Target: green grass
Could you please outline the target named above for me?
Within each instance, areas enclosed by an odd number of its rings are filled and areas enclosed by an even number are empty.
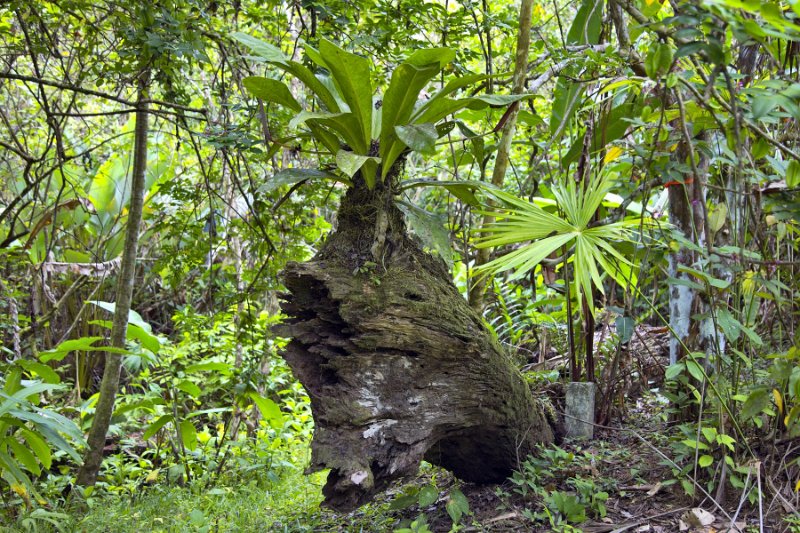
[[[200,487],[173,487],[161,485],[147,489],[137,497],[118,497],[107,495],[93,500],[91,509],[83,519],[76,520],[74,526],[77,531],[137,532],[148,531],[156,532],[203,531],[310,531],[326,520],[327,513],[318,507],[322,499],[321,489],[325,475],[304,476],[300,470],[286,471],[279,482],[264,486],[255,482],[237,486],[220,486],[207,490]]]
[[[129,533],[151,532],[156,533],[189,532],[267,532],[342,531],[391,531],[398,521],[389,514],[387,502],[367,505],[350,514],[338,514],[320,507],[323,497],[321,490],[327,476],[326,472],[306,476],[300,467],[283,468],[277,481],[260,481],[256,479],[243,483],[224,478],[214,487],[207,489],[198,483],[190,486],[160,484],[144,488],[133,494],[96,493],[88,499],[89,508],[82,511],[76,508],[55,510],[66,515],[55,520],[61,528],[56,527],[44,520],[19,518],[14,525],[0,531],[49,531]]]

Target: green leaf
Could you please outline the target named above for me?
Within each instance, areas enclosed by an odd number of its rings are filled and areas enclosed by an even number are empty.
[[[443,222],[439,216],[411,204],[404,202],[398,202],[398,206],[404,214],[411,230],[422,242],[424,246],[435,251],[445,262],[448,266],[452,266],[453,260],[453,256],[449,233],[444,226]]]
[[[752,328],[742,325],[742,331],[748,338],[751,343],[756,346],[760,346],[763,344],[763,340],[761,338]]]
[[[18,483],[22,484],[30,490],[33,488],[30,480],[19,467],[18,463],[13,459],[0,447],[0,467],[2,467],[4,477],[8,474]]]
[[[188,420],[184,420],[179,424],[181,440],[185,448],[193,452],[197,446],[197,437],[196,430],[192,422]]]
[[[11,366],[8,370],[5,377],[5,383],[2,390],[7,394],[14,394],[22,388],[21,382],[23,371],[22,367],[15,367]]]
[[[36,382],[20,389],[11,395],[4,393],[0,393],[0,398],[4,398],[3,402],[0,406],[0,416],[3,416],[18,405],[28,401],[30,397],[36,396],[44,392],[63,388],[64,386],[45,383],[40,383]]]
[[[334,173],[318,169],[294,168],[288,168],[278,172],[263,185],[259,187],[258,191],[264,193],[268,193],[282,186],[294,184],[309,180],[315,180],[326,179],[341,182],[350,185],[350,181]]]
[[[712,233],[717,233],[725,224],[728,212],[727,205],[723,202],[722,202],[715,205],[711,210],[709,214],[709,228]]]
[[[145,330],[134,324],[128,324],[126,331],[126,338],[130,341],[138,341],[147,349],[154,353],[159,353],[161,346],[161,339],[157,336]],[[98,325],[111,330],[113,326],[112,321],[104,320],[90,320],[88,324]],[[117,352],[121,349],[111,349],[107,347],[97,348],[99,350]],[[122,349],[121,353],[130,353]]]
[[[415,105],[418,100],[420,91],[440,70],[438,64],[415,65],[407,63],[403,63],[393,72],[390,84],[384,95],[381,111],[380,154],[384,162],[382,177],[386,176],[397,157],[402,151],[402,147],[393,148],[398,139],[395,128],[408,122]]]
[[[351,113],[347,112],[339,113],[317,112],[310,112],[302,111],[295,116],[289,123],[289,128],[296,128],[299,124],[308,123],[309,128],[313,130],[313,126],[325,127],[329,130],[338,134],[344,142],[353,147],[359,147],[363,144],[362,134],[360,130],[360,125],[355,116]],[[330,149],[334,148],[328,135],[324,137],[320,137],[320,142],[324,142],[326,147]],[[362,150],[365,154],[366,149]]]
[[[171,414],[167,414],[160,417],[150,425],[144,433],[142,439],[146,441],[153,436],[162,428],[168,423],[173,420],[173,416]]]
[[[448,498],[445,508],[453,523],[457,525],[460,521],[464,513],[462,510],[460,505],[452,498]]]
[[[559,76],[554,92],[551,112],[550,131],[551,136],[560,135],[564,130],[574,114],[583,93],[583,85],[572,81],[563,76]],[[598,43],[602,26],[602,14],[604,1],[600,0],[583,0],[577,12],[567,35],[567,45],[585,45]]]
[[[786,170],[785,179],[787,187],[792,188],[797,188],[800,184],[800,162],[793,159],[788,164]]]
[[[401,510],[409,508],[417,502],[416,495],[412,495],[403,495],[395,498],[391,503],[389,507],[390,510]],[[407,530],[410,532],[412,530]]]
[[[686,494],[693,497],[695,493],[695,485],[690,481],[686,479],[681,479],[681,484]]]
[[[776,108],[778,104],[778,100],[776,99],[774,94],[764,91],[756,94],[751,101],[751,113],[754,119],[758,120],[766,116]]]
[[[199,397],[202,393],[202,392],[198,385],[187,380],[184,380],[177,385],[177,388],[195,398]]]
[[[669,44],[656,41],[651,44],[650,48],[645,60],[645,70],[647,74],[651,79],[658,80],[669,71],[673,60],[673,49]]]
[[[319,50],[307,44],[304,47],[306,54],[307,58],[320,67],[324,69],[328,70],[329,68],[324,59],[320,53]]]
[[[325,127],[316,121],[312,120],[306,123],[311,133],[312,137],[316,139],[321,144],[328,149],[330,153],[335,154],[341,147],[341,141],[337,135],[327,127]],[[276,143],[277,149],[279,150],[281,146]]]
[[[65,423],[61,421],[55,421],[49,418],[45,418],[34,413],[22,411],[17,411],[12,414],[18,418],[27,420],[35,424],[39,434],[43,436],[53,446],[58,450],[63,451],[79,463],[82,459],[73,446],[70,445],[60,433],[68,434],[75,442],[84,443],[82,433],[76,425],[67,419]],[[55,413],[48,411],[47,413],[51,418]]]
[[[719,434],[717,437],[717,442],[724,445],[729,448],[730,451],[734,451],[734,445],[736,444],[736,440],[732,437],[726,434]]]
[[[335,84],[344,100],[356,118],[361,128],[361,136],[357,140],[358,144],[351,147],[358,153],[366,154],[371,140],[372,110],[372,87],[370,77],[370,63],[367,59],[345,51],[327,39],[321,39],[319,51],[331,73]]]
[[[368,161],[372,161],[379,163],[381,159],[373,157],[356,154],[352,152],[343,150],[339,150],[336,155],[336,162],[337,166],[343,173],[352,178]],[[370,176],[364,175],[364,178],[370,189],[374,187],[375,175]]]
[[[469,503],[462,491],[457,488],[453,488],[450,492],[449,498],[457,505],[463,514],[469,513],[470,508]]]
[[[209,361],[211,362],[206,362],[190,365],[186,367],[186,372],[190,373],[206,371],[212,371],[219,372],[224,375],[230,375],[232,372],[232,366],[228,363]]]
[[[748,396],[742,407],[741,414],[741,420],[746,421],[760,414],[769,404],[771,396],[769,390],[765,388],[759,388],[752,391]]]
[[[30,430],[25,427],[22,431],[22,436],[45,470],[49,470],[52,463],[52,456],[50,448],[41,436]]]
[[[189,518],[192,524],[193,525],[199,528],[207,523],[207,519],[204,513],[199,509],[193,509],[189,514]]]
[[[103,348],[94,346],[94,343],[104,338],[96,336],[94,337],[83,337],[62,342],[54,348],[40,353],[39,359],[43,362],[47,362],[53,360],[60,361],[68,354],[73,351],[93,351],[102,350]]]
[[[617,318],[615,322],[616,324],[617,335],[618,335],[621,343],[625,343],[629,342],[632,337],[634,332],[635,324],[634,320],[630,317],[626,316],[622,316]]]
[[[554,92],[550,123],[550,135],[560,137],[574,115],[583,94],[583,86],[573,82],[563,77],[559,77],[556,83],[556,87]]]
[[[692,377],[698,381],[703,382],[705,374],[701,365],[692,358],[687,358],[686,363],[686,367],[688,372]]]
[[[272,63],[286,63],[287,58],[280,49],[270,44],[242,32],[235,32],[230,35],[236,40],[248,48],[260,58]]]
[[[413,114],[410,120],[413,123],[435,123],[447,116],[463,109],[470,103],[471,99],[467,98],[461,99],[453,99],[444,96],[431,99],[425,104],[419,107]]]
[[[279,406],[275,402],[270,399],[266,398],[255,392],[249,392],[248,396],[255,404],[261,413],[265,420],[267,420],[274,429],[279,429],[283,426],[284,418]]]
[[[708,426],[702,428],[703,435],[709,443],[716,443],[716,439],[718,434],[716,429],[713,427],[706,427]]]
[[[18,461],[30,472],[37,476],[41,473],[41,469],[33,453],[14,438],[12,437],[4,440],[9,445]]]
[[[694,281],[687,279],[683,278],[667,277],[666,281],[668,285],[672,286],[673,285],[685,286],[693,289],[699,291],[704,291],[704,286]]]
[[[161,346],[161,342],[159,338],[151,333],[142,329],[142,328],[135,324],[129,324],[126,333],[127,340],[137,340],[147,349],[154,353],[159,353]]]
[[[332,113],[336,113],[340,111],[340,107],[335,97],[330,90],[312,71],[302,64],[294,61],[289,61],[286,65],[281,67],[286,71],[293,75],[305,85],[317,98],[322,104],[326,110]]]
[[[471,74],[449,80],[443,88],[435,93],[427,103],[442,97],[452,94],[458,90],[488,79],[498,77],[506,74],[485,75],[487,74]]]
[[[400,125],[395,127],[395,131],[398,138],[407,146],[412,150],[428,155],[435,155],[435,144],[438,137],[438,133],[433,123],[424,123],[422,124],[412,124],[404,126]]]
[[[479,202],[473,191],[477,189],[485,187],[487,184],[483,182],[468,180],[451,181],[423,179],[412,179],[401,182],[400,191],[415,187],[442,187],[462,201],[472,206],[478,206]]]
[[[567,44],[579,45],[594,44],[598,44],[602,27],[602,17],[603,7],[605,2],[602,0],[583,0],[577,12],[567,35]]]
[[[702,442],[697,441],[693,439],[686,439],[680,442],[691,449],[708,450],[709,446]]]
[[[243,83],[245,87],[252,95],[265,101],[275,103],[286,107],[297,112],[301,112],[302,108],[285,84],[277,80],[258,76],[251,76],[243,79]]]
[[[436,63],[439,69],[443,68],[454,60],[456,56],[456,52],[450,48],[442,47],[434,48],[422,49],[414,51],[404,62],[410,65],[418,67],[422,67]]]
[[[334,113],[325,111],[321,112],[316,112],[302,111],[291,119],[288,125],[290,129],[295,129],[302,124],[313,120],[319,122],[324,120],[338,124],[334,130],[338,132],[342,125],[338,123],[338,120],[346,114],[339,112]]]
[[[137,312],[132,309],[128,310],[128,324],[133,324],[139,327],[149,333],[152,331],[152,327],[146,322],[142,318]],[[87,301],[87,303],[92,304],[105,310],[113,314],[115,313],[115,303],[100,301]]]
[[[668,366],[665,371],[665,380],[673,380],[681,374],[685,368],[685,364],[682,362],[678,362]]]
[[[609,178],[597,176],[579,189],[574,181],[568,179],[566,184],[558,184],[551,189],[562,216],[548,211],[534,203],[497,190],[485,191],[507,205],[494,210],[483,211],[484,215],[495,217],[496,222],[476,231],[487,236],[479,238],[475,246],[479,248],[495,247],[530,242],[477,268],[477,272],[482,275],[493,274],[510,270],[516,271],[511,279],[516,279],[526,274],[552,253],[564,247],[574,246],[573,260],[578,299],[596,289],[603,293],[603,281],[601,273],[614,278],[621,286],[626,286],[635,278],[634,265],[623,256],[612,243],[619,241],[631,241],[632,229],[639,223],[637,219],[628,219],[594,227],[589,226],[594,215],[602,204],[610,186]],[[590,302],[590,311],[594,314],[594,307]],[[645,224],[653,224],[645,219]]]
[[[590,156],[606,148],[613,142],[623,137],[631,126],[631,120],[640,115],[640,105],[636,102],[627,102],[614,106],[608,111],[604,113],[599,123],[593,132],[590,148]],[[561,164],[565,168],[577,160],[584,148],[584,138],[578,138],[562,159]]]
[[[34,361],[21,359],[14,362],[18,365],[25,369],[25,370],[42,378],[45,383],[56,384],[62,382],[60,377],[50,366]]]
[[[430,485],[426,485],[419,491],[418,498],[418,505],[421,507],[426,507],[436,502],[438,498],[439,494],[438,489],[434,486]]]
[[[699,457],[698,461],[698,465],[703,468],[705,468],[709,466],[713,463],[713,457],[709,455],[703,455]]]
[[[719,308],[717,311],[717,322],[722,330],[725,337],[729,342],[735,342],[740,336],[743,326],[731,313],[727,308]]]
[[[506,95],[494,94],[487,94],[475,96],[464,100],[467,101],[469,109],[482,109],[487,106],[494,107],[506,107],[516,102],[529,99],[536,97],[536,95],[531,93],[525,93],[521,94],[510,94]]]
[[[580,502],[577,496],[573,494],[569,494],[561,491],[552,491],[549,495],[545,496],[545,500],[550,508],[555,507],[559,514],[566,518],[568,522],[580,523],[586,520],[586,506]]]

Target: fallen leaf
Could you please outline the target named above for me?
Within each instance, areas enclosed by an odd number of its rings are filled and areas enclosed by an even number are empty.
[[[515,518],[519,516],[517,512],[512,511],[504,514],[499,515],[486,521],[486,523],[492,523]]]
[[[647,493],[647,495],[651,497],[656,495],[661,489],[662,488],[662,484],[663,483],[659,482],[657,484],[650,489]]]
[[[681,520],[686,523],[687,529],[690,527],[705,527],[713,524],[716,518],[713,514],[701,508],[694,508],[682,515]]]

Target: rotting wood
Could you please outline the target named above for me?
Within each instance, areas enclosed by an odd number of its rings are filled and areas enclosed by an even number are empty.
[[[345,511],[363,504],[394,480],[414,474],[423,459],[451,470],[459,478],[474,482],[499,482],[506,478],[538,443],[551,443],[554,435],[541,403],[535,398],[512,360],[486,331],[480,318],[454,286],[442,260],[422,251],[421,245],[407,235],[401,213],[385,197],[391,193],[379,185],[373,192],[359,186],[350,189],[339,211],[338,227],[314,259],[304,264],[290,263],[282,276],[288,289],[282,307],[289,318],[275,331],[291,339],[283,355],[310,396],[315,423],[310,471],[331,468],[324,490],[326,506]],[[380,265],[373,262],[374,222],[384,215],[388,220]]]

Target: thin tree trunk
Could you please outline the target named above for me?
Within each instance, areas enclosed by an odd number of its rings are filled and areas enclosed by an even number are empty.
[[[669,291],[670,326],[674,334],[670,341],[670,364],[674,364],[686,355],[685,348],[693,350],[709,344],[705,337],[716,328],[712,324],[697,323],[691,316],[704,312],[704,305],[700,300],[696,290],[688,285],[695,280],[689,273],[681,270],[681,266],[692,267],[697,260],[697,253],[682,246],[668,256],[668,274],[675,279],[685,280],[687,284],[673,284]],[[684,176],[684,183],[670,183],[668,188],[669,208],[669,221],[686,239],[696,243],[700,247],[705,247],[707,243],[704,206],[706,201],[705,174],[708,162],[702,155],[700,161],[692,166],[692,172]],[[680,163],[685,163],[688,158],[694,157],[694,152],[690,149],[686,140],[681,140],[675,154]]]
[[[138,98],[133,155],[133,173],[131,183],[131,193],[125,242],[116,289],[116,301],[111,334],[111,347],[124,348],[126,338],[128,319],[133,289],[139,228],[142,218],[145,188],[145,178],[147,158],[148,118],[148,108],[147,104],[150,75],[146,69],[140,74],[138,82]],[[94,485],[102,462],[106,436],[114,409],[115,399],[119,386],[122,357],[119,353],[107,353],[102,381],[94,418],[88,438],[89,447],[77,477],[77,484],[83,486]]]
[[[520,11],[520,18],[513,78],[512,94],[521,94],[524,90],[526,81],[532,17],[533,0],[522,0]],[[516,124],[518,112],[518,103],[514,103],[509,109],[505,117],[506,121],[503,126],[501,140],[499,145],[492,177],[492,184],[498,187],[502,186],[510,161],[510,151]],[[471,307],[479,312],[483,309],[486,286],[485,278],[474,280],[469,292],[469,302]],[[477,251],[475,262],[475,267],[485,264],[490,260],[491,248],[483,248]],[[481,228],[486,227],[495,221],[493,216],[485,215],[482,221]]]

